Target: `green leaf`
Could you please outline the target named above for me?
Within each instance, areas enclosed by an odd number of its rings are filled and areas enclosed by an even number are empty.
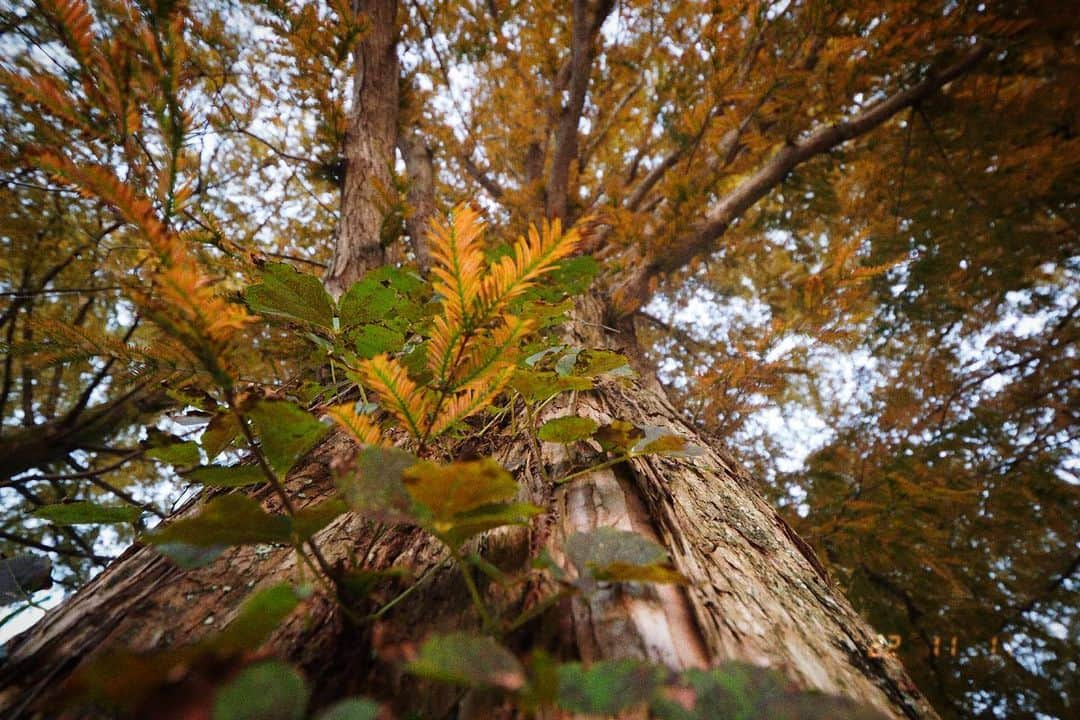
[[[689,457],[698,456],[704,453],[703,449],[690,443],[684,437],[671,433],[668,429],[652,426],[644,426],[644,437],[633,447],[632,454],[639,455],[656,454],[677,457]]]
[[[292,320],[308,323],[332,330],[334,314],[333,301],[324,288],[320,279],[312,275],[301,273],[288,264],[275,263],[266,265],[261,275],[262,282],[247,288],[244,294],[248,306],[257,313],[277,315]]]
[[[281,474],[285,474],[299,458],[312,448],[330,428],[295,404],[283,401],[260,401],[248,413],[254,423],[262,450],[273,469]]]
[[[555,371],[558,376],[563,377],[571,375],[576,367],[581,348],[574,348],[559,358],[555,365]]]
[[[400,350],[404,344],[405,338],[402,333],[377,324],[369,324],[361,326],[350,332],[349,337],[353,344],[357,353],[361,358],[370,359],[382,353]]]
[[[760,718],[784,718],[788,720],[815,720],[822,718],[841,720],[881,720],[884,716],[869,707],[862,706],[850,700],[816,693],[790,690],[784,678],[774,671],[738,662],[729,662],[709,670],[691,669],[680,674],[678,681],[656,694],[651,706],[652,714],[660,720],[710,720],[714,718],[729,718],[733,720],[756,720]]]
[[[597,581],[630,582],[685,583],[686,579],[669,564],[668,555],[664,548],[640,534],[608,527],[604,527],[585,533],[575,533],[566,541],[566,554],[577,569],[581,578],[590,578]]]
[[[433,636],[423,644],[419,658],[407,666],[410,672],[428,678],[473,687],[495,687],[514,692],[523,687],[525,682],[524,669],[514,654],[490,637],[463,633]]]
[[[390,265],[384,265],[369,272],[365,277],[380,282],[393,289],[402,297],[413,301],[426,299],[430,292],[430,286],[415,271]]]
[[[48,520],[56,525],[102,524],[116,524],[132,522],[139,518],[142,512],[139,508],[123,505],[102,505],[87,501],[47,505],[35,509],[31,514],[35,517]]]
[[[561,261],[549,275],[548,282],[569,296],[580,295],[586,291],[599,271],[600,265],[594,258],[588,255],[579,255]]]
[[[213,720],[302,720],[308,703],[309,693],[305,681],[295,669],[283,662],[272,660],[248,666],[227,684],[217,690],[212,716]]]
[[[664,679],[666,672],[662,667],[632,659],[596,662],[586,670],[579,662],[560,665],[558,672],[559,680],[558,703],[561,708],[571,712],[592,715],[613,715],[627,709],[648,703]]]
[[[345,502],[336,498],[332,498],[299,510],[292,519],[293,532],[301,539],[307,539],[326,526],[348,509]]]
[[[441,465],[426,461],[420,462],[405,470],[402,476],[410,496],[428,510],[436,521],[446,521],[461,513],[511,498],[517,493],[518,485],[512,476],[493,459],[485,458],[480,460],[453,463]]]
[[[260,467],[253,465],[223,466],[211,465],[197,468],[187,473],[185,477],[189,480],[211,487],[239,487],[266,482],[267,478]]]
[[[438,465],[428,462],[417,463],[403,473],[405,487],[418,506],[418,513],[427,528],[452,548],[456,549],[468,538],[486,530],[510,524],[523,524],[543,510],[527,503],[501,503],[517,493],[518,485],[511,475],[489,457],[481,460]]]
[[[200,438],[200,442],[210,461],[212,461],[231,444],[241,431],[238,420],[232,412],[222,412],[213,416]]]
[[[397,291],[385,286],[376,279],[369,275],[351,286],[342,297],[340,301],[340,318],[342,327],[350,327],[370,323],[380,323],[389,318],[401,303]]]
[[[591,419],[575,416],[567,416],[552,419],[539,428],[537,436],[540,440],[548,442],[570,443],[590,437],[599,427],[597,423]]]
[[[625,376],[634,374],[629,365],[629,360],[623,355],[611,351],[590,349],[582,352],[578,357],[576,373],[589,378],[608,373]]]
[[[290,540],[292,528],[288,517],[266,513],[256,500],[243,495],[224,495],[212,499],[197,516],[177,520],[150,534],[146,540],[152,544],[181,543],[205,547],[219,545],[286,542]]]
[[[621,420],[616,420],[611,423],[601,426],[594,435],[605,451],[616,451],[627,454],[645,435],[644,431],[628,422]]]
[[[509,384],[530,403],[535,404],[542,402],[559,393],[567,391],[579,391],[593,389],[593,383],[590,379],[576,376],[559,377],[555,372],[545,370],[525,369],[519,369],[514,372]]]
[[[207,641],[215,648],[222,651],[251,651],[261,646],[274,630],[296,609],[300,601],[308,594],[288,583],[279,583],[258,591],[246,599],[234,620],[216,637]]]
[[[200,546],[177,542],[175,543],[165,543],[156,546],[158,552],[172,560],[177,566],[183,569],[193,569],[206,566],[218,558],[227,546],[222,545]]]
[[[415,518],[412,499],[405,487],[402,477],[403,471],[417,463],[416,457],[400,449],[370,447],[360,451],[354,468],[338,477],[337,485],[350,508],[367,517],[386,523],[414,522]]]
[[[529,503],[518,502],[514,503],[498,503],[484,506],[475,510],[455,515],[448,521],[435,524],[433,528],[442,540],[454,549],[458,548],[468,539],[487,530],[508,525],[523,525],[528,523],[531,518],[543,513],[544,509]]]
[[[180,467],[189,467],[198,464],[201,460],[198,443],[193,442],[180,442],[150,449],[146,452],[146,456],[165,463]]]
[[[380,710],[379,704],[367,698],[351,698],[339,702],[327,709],[317,716],[317,720],[376,720]]]

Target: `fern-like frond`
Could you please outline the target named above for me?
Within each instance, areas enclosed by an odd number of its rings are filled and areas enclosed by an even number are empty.
[[[484,269],[484,259],[480,238],[485,226],[478,213],[466,204],[460,204],[453,209],[450,223],[437,218],[433,221],[428,236],[432,261],[433,289],[441,296],[444,314],[452,324],[463,324],[470,312],[481,286],[480,280]]]
[[[438,417],[434,419],[430,431],[433,436],[441,434],[458,422],[462,421],[491,404],[507,385],[515,369],[515,364],[511,362],[502,363],[493,374],[488,374],[454,394],[444,405]]]
[[[427,392],[408,377],[405,367],[398,360],[389,358],[385,353],[368,360],[361,361],[359,368],[364,384],[378,394],[382,402],[383,407],[393,414],[416,438],[423,438],[428,429],[428,416],[430,412],[430,404]]]
[[[67,45],[77,60],[82,61],[90,54],[94,39],[92,28],[93,19],[89,5],[85,0],[46,0],[42,5],[57,21]]]
[[[0,83],[12,90],[29,103],[39,106],[67,124],[100,136],[100,132],[77,111],[75,104],[58,78],[45,74],[30,78],[0,68]]]
[[[122,182],[109,168],[98,165],[77,165],[64,155],[51,150],[37,150],[34,154],[35,161],[43,169],[78,188],[84,195],[102,200],[118,212],[124,220],[142,230],[156,251],[172,260],[172,256],[180,251],[169,240],[166,229],[158,218],[152,203],[144,196],[140,195],[129,185]]]
[[[453,382],[454,386],[464,386],[483,378],[488,374],[497,372],[504,364],[516,362],[518,355],[518,346],[523,338],[534,328],[535,323],[530,320],[507,315],[488,337],[479,342],[454,369]]]
[[[382,446],[386,444],[379,426],[367,415],[356,413],[354,403],[347,403],[329,407],[326,412],[333,420],[343,428],[358,442],[362,444]]]
[[[464,355],[464,346],[467,341],[466,328],[462,323],[453,320],[444,315],[438,315],[432,322],[431,333],[427,349],[427,364],[436,379],[441,383],[447,383],[452,373],[453,367],[456,363],[460,362]]]
[[[479,296],[480,312],[486,316],[497,314],[511,301],[526,291],[544,274],[551,271],[559,261],[573,253],[581,242],[580,234],[576,228],[563,233],[560,221],[556,219],[552,222],[545,221],[539,230],[534,226],[530,228],[527,238],[521,238],[515,243],[511,255],[502,258],[490,268],[481,285]]]

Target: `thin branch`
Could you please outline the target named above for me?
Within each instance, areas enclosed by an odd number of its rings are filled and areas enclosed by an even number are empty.
[[[64,556],[87,559],[103,565],[111,561],[112,557],[98,555],[51,545],[28,538],[22,537],[6,531],[0,530],[0,538],[9,542]]]
[[[923,80],[913,86],[892,95],[851,118],[822,127],[800,140],[787,143],[736,189],[722,199],[688,232],[664,247],[663,256],[649,256],[623,284],[618,293],[625,309],[634,310],[647,299],[649,283],[653,277],[680,269],[697,256],[709,251],[730,226],[755,204],[783,182],[797,166],[846,142],[878,127],[904,109],[913,106],[970,71],[990,53],[990,46],[983,43],[975,46],[954,64],[938,72],[929,72]]]
[[[560,114],[554,137],[554,152],[548,184],[547,213],[550,217],[567,218],[571,191],[569,187],[571,163],[578,159],[579,123],[584,107],[593,64],[596,56],[596,37],[604,20],[614,7],[614,0],[600,0],[594,5],[586,0],[575,0],[573,7],[573,23],[571,42],[569,97]]]

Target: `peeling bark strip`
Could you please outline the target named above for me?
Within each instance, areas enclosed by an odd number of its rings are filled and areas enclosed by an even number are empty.
[[[551,648],[560,658],[590,661],[630,657],[652,660],[677,669],[741,660],[777,668],[798,685],[848,697],[898,718],[936,718],[894,657],[873,657],[874,635],[820,568],[812,554],[754,488],[742,469],[716,450],[692,459],[646,456],[556,487],[547,479],[548,469],[567,466],[564,446],[537,442],[524,430],[514,435],[485,435],[491,452],[519,479],[531,501],[548,508],[530,529],[500,529],[483,536],[475,548],[506,571],[530,580],[512,592],[493,586],[486,589],[493,604],[509,610],[531,607],[551,586],[529,569],[529,552],[543,547],[569,571],[561,549],[571,533],[603,526],[639,531],[665,545],[678,569],[693,583],[689,587],[614,585],[555,610],[547,621],[565,620]],[[291,548],[264,546],[232,548],[207,567],[183,572],[148,547],[134,547],[69,601],[9,645],[9,656],[0,668],[0,716],[22,719],[50,700],[77,665],[105,647],[144,651],[192,643],[230,623],[244,599],[260,588],[304,575]],[[335,602],[321,594],[310,599],[273,634],[267,648],[302,667],[312,685],[316,707],[348,694],[364,694],[389,703],[402,718],[412,711],[423,717],[514,717],[500,701],[417,680],[401,671],[401,650],[432,632],[479,625],[459,578],[439,544],[413,527],[397,527],[383,533],[369,521],[347,513],[316,536],[329,562],[350,561],[373,570],[403,565],[422,581],[416,592],[376,622],[350,626]],[[615,419],[665,428],[705,446],[662,395],[641,380],[625,386],[611,382],[548,407],[544,418],[573,413],[605,422]],[[355,449],[337,433],[317,448],[288,479],[288,490],[312,503],[334,493],[330,468],[346,460]],[[580,340],[592,346],[618,346],[613,336],[599,336],[599,323],[588,323],[592,336]],[[254,492],[268,509],[281,510],[266,489]],[[402,585],[381,595],[382,603],[407,586]]]
[[[326,280],[328,290],[335,296],[339,296],[368,270],[381,266],[384,261],[384,249],[379,238],[387,202],[394,190],[392,174],[398,122],[399,68],[396,45],[397,33],[397,0],[356,0],[356,9],[370,19],[367,29],[355,52],[354,92],[344,147],[346,168],[341,200],[341,213],[334,255]]]

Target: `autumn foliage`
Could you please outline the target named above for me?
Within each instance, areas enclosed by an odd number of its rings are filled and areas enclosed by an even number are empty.
[[[776,676],[739,664],[679,672],[629,659],[582,664],[521,637],[562,603],[621,587],[683,586],[696,580],[652,539],[610,527],[571,536],[556,554],[532,546],[520,577],[481,555],[476,540],[538,526],[550,509],[523,500],[525,479],[493,459],[497,443],[524,437],[531,471],[553,490],[644,457],[692,465],[704,449],[667,427],[577,416],[573,398],[606,387],[641,388],[655,371],[685,422],[704,438],[731,447],[873,625],[945,717],[1068,716],[1076,700],[1078,526],[1076,353],[1080,247],[1077,234],[1077,28],[1074,13],[1050,3],[894,3],[408,2],[390,4],[400,68],[397,155],[380,159],[365,196],[382,220],[368,241],[385,261],[332,296],[321,279],[332,260],[357,86],[351,74],[378,28],[366,3],[43,0],[0,8],[0,500],[6,622],[78,589],[130,541],[145,543],[183,567],[210,563],[225,546],[288,546],[296,552],[296,577],[251,596],[228,628],[151,656],[106,654],[83,666],[64,687],[63,702],[100,704],[138,715],[180,676],[202,683],[200,711],[237,719],[252,688],[277,687],[291,717],[306,717],[311,680],[258,648],[315,596],[336,604],[349,626],[366,632],[425,585],[405,568],[370,570],[359,560],[328,560],[317,537],[346,514],[423,533],[453,567],[476,626],[401,643],[395,667],[437,687],[471,688],[525,714],[648,711],[661,718],[710,717],[718,708],[860,717],[854,702],[801,694]],[[310,504],[287,487],[311,451],[343,433],[351,438],[327,498]],[[370,718],[390,710],[384,698],[344,698],[326,717]],[[582,345],[575,322],[619,338],[600,347]],[[563,449],[565,463],[544,464],[539,447]],[[524,607],[500,599],[521,590]],[[584,301],[603,309],[585,319]]]

